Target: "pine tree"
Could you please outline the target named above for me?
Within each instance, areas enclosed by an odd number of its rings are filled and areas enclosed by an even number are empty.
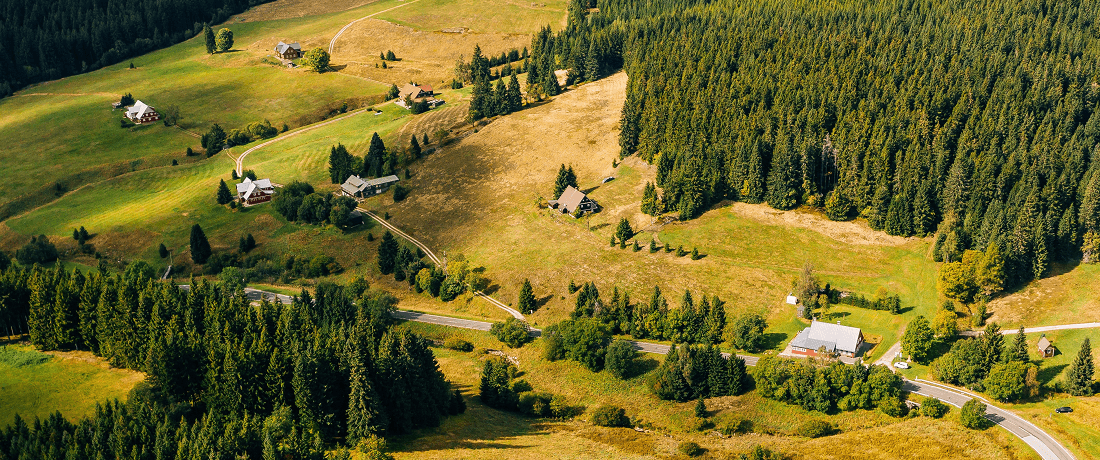
[[[616,230],[615,236],[624,244],[628,240],[634,236],[634,231],[629,222],[624,216],[618,224]]]
[[[393,273],[396,267],[399,245],[392,233],[387,230],[384,234],[378,248],[378,265],[382,274],[389,274]]]
[[[229,203],[229,202],[233,201],[233,197],[224,180],[221,180],[217,191],[216,200],[219,205],[224,205]]]
[[[347,434],[349,439],[356,440],[366,438],[382,431],[385,427],[383,420],[384,416],[379,401],[379,397],[370,381],[369,369],[366,360],[358,346],[352,346],[349,360],[351,361],[349,381],[350,385],[349,402],[347,412]]]
[[[408,154],[410,159],[416,159],[420,158],[422,154],[422,150],[420,145],[415,135],[411,137],[410,148]]]
[[[200,265],[205,263],[211,255],[211,248],[206,236],[199,224],[194,224],[191,229],[190,238],[190,249],[193,262]]]
[[[510,77],[506,91],[506,99],[509,112],[515,112],[522,109],[523,103],[522,95],[519,83],[516,74],[513,72]]]
[[[331,183],[336,184],[342,184],[349,176],[353,174],[352,167],[353,160],[346,148],[341,144],[330,148],[329,169]]]
[[[376,131],[371,138],[368,152],[365,156],[363,162],[361,176],[365,177],[378,177],[381,173],[386,152],[386,148],[384,143]]]
[[[203,29],[206,50],[208,54],[213,54],[216,49],[216,39],[214,34],[209,24],[204,24]]]
[[[1066,378],[1066,388],[1073,396],[1091,396],[1093,392],[1094,367],[1091,349],[1090,340],[1086,337],[1082,343],[1081,347],[1076,357],[1071,365]]]
[[[1029,361],[1028,346],[1024,326],[1021,325],[1015,337],[1012,352],[1009,356],[1010,360],[1014,361],[1027,362]]]
[[[520,291],[518,301],[519,312],[520,311],[526,314],[529,314],[534,311],[536,304],[536,300],[534,295],[532,286],[529,280],[525,279]]]
[[[651,215],[658,215],[658,199],[655,186],[651,182],[647,182],[645,186],[641,203],[641,211],[646,214]]]
[[[169,256],[169,252],[165,245],[161,242],[158,248],[158,254],[163,260],[163,258],[167,258]]]
[[[555,187],[552,195],[555,199],[561,196],[565,189],[569,186],[577,187],[576,175],[573,172],[571,165],[567,168],[565,164],[561,164],[555,183]]]
[[[246,236],[245,240],[246,244],[246,251],[250,251],[256,247],[256,242],[252,234],[248,233]]]
[[[1002,360],[1005,352],[1004,337],[1001,333],[1001,329],[997,323],[993,322],[987,325],[982,336],[982,363],[983,375],[989,371],[993,365]]]

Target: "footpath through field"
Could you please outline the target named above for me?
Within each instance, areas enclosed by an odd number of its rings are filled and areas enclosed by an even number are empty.
[[[1031,327],[1025,327],[1024,334],[1043,332],[1077,329],[1100,328],[1100,322],[1092,322],[1090,323],[1081,323],[1062,325],[1049,326]],[[983,331],[977,331],[969,330],[958,333],[960,336],[971,337],[976,337],[982,335]],[[1018,333],[1017,329],[1001,330],[1001,335],[1008,335]]]
[[[349,28],[356,23],[373,17],[380,14],[418,2],[420,0],[412,0],[397,6],[371,14],[362,18],[357,19],[349,23],[339,30],[335,36],[331,40],[329,44],[328,52],[330,56],[333,54],[335,44],[338,38]]]

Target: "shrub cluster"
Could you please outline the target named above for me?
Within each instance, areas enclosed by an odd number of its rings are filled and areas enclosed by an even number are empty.
[[[888,415],[899,417],[907,413],[901,389],[902,379],[885,366],[874,365],[869,368],[860,364],[848,365],[835,361],[826,366],[815,366],[803,360],[768,356],[759,361],[753,373],[758,391],[764,397],[800,406],[805,409],[828,413],[836,409],[843,411],[878,408]]]
[[[724,357],[714,346],[685,345],[671,348],[660,366],[650,378],[649,386],[653,393],[661,399],[683,402],[701,398],[736,395],[742,393],[751,383],[743,359],[737,356]]]

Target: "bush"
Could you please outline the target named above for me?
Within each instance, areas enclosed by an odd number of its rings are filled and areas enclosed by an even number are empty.
[[[558,395],[554,395],[550,402],[550,406],[551,412],[554,417],[566,419],[572,418],[583,413],[584,408],[570,405],[568,400],[564,396]]]
[[[971,399],[964,404],[960,413],[960,421],[962,425],[970,429],[981,430],[987,428],[993,423],[985,417],[986,405],[975,399]]]
[[[37,237],[32,237],[31,241],[16,251],[15,255],[20,264],[24,265],[41,264],[48,264],[58,259],[58,252],[55,246],[48,239],[44,234]]]
[[[630,426],[629,418],[625,415],[625,410],[617,406],[603,405],[596,408],[593,412],[592,419],[592,423],[597,426],[608,427],[626,427]]]
[[[625,340],[617,339],[608,346],[605,356],[605,368],[614,376],[621,379],[626,378],[633,364],[636,352],[631,344]]]
[[[934,418],[939,418],[946,414],[949,410],[949,407],[938,399],[933,397],[925,397],[922,401],[920,411],[921,415]]]
[[[817,438],[830,435],[835,430],[831,423],[821,420],[809,420],[798,427],[797,431],[797,435],[809,438]]]
[[[738,420],[729,421],[722,425],[718,432],[725,436],[732,436],[736,434],[742,434],[751,431],[752,423],[746,420],[737,419]]]
[[[551,403],[554,397],[553,395],[545,393],[529,392],[524,392],[519,395],[518,402],[518,406],[520,413],[530,417],[545,417],[553,415]]]
[[[443,346],[449,349],[464,352],[471,352],[474,348],[473,344],[463,339],[455,337],[452,337],[445,340]]]
[[[530,338],[527,324],[521,320],[513,317],[503,322],[494,323],[490,329],[490,333],[499,340],[504,343],[513,348],[518,348],[523,346]]]
[[[741,454],[738,458],[741,460],[781,460],[783,459],[782,455],[778,454],[758,445],[753,450],[746,454]]]
[[[394,187],[393,196],[394,201],[397,202],[403,201],[408,195],[410,190],[409,188],[399,184]]]
[[[695,457],[701,455],[703,452],[703,448],[698,444],[694,442],[689,441],[685,441],[680,443],[678,447],[678,451],[683,454],[690,457]]]

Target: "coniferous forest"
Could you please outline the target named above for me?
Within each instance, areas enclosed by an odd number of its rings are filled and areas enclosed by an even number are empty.
[[[157,49],[181,42],[201,32],[203,23],[216,24],[250,7],[270,0],[55,0],[46,2],[34,0],[0,0],[0,98],[29,84],[56,79],[97,69]]]
[[[531,63],[569,69],[583,81],[605,75],[621,63],[630,78],[621,119],[621,155],[636,155],[657,166],[658,209],[691,219],[722,199],[764,203],[780,210],[806,206],[822,208],[831,219],[865,218],[872,228],[901,236],[936,234],[935,260],[958,261],[965,250],[997,249],[1008,286],[1041,277],[1056,260],[1095,259],[1100,252],[1100,170],[1096,162],[1100,134],[1098,66],[1100,59],[1096,2],[916,0],[814,2],[715,0],[600,0],[598,11],[588,12],[574,0],[567,29],[556,35],[535,37]]]
[[[115,365],[145,372],[148,380],[133,391],[127,403],[105,402],[92,417],[75,422],[57,415],[31,423],[18,419],[0,431],[0,459],[71,458],[184,459],[239,458],[320,459],[336,445],[369,446],[383,436],[439,425],[442,417],[465,410],[464,402],[444,378],[424,338],[390,328],[396,299],[359,281],[347,286],[321,285],[312,297],[305,292],[290,305],[263,303],[253,306],[242,292],[227,291],[217,284],[194,282],[189,290],[151,279],[152,270],[130,269],[124,275],[10,268],[0,276],[0,291],[8,295],[0,305],[0,328],[28,332],[32,343],[42,350],[90,350]]]

